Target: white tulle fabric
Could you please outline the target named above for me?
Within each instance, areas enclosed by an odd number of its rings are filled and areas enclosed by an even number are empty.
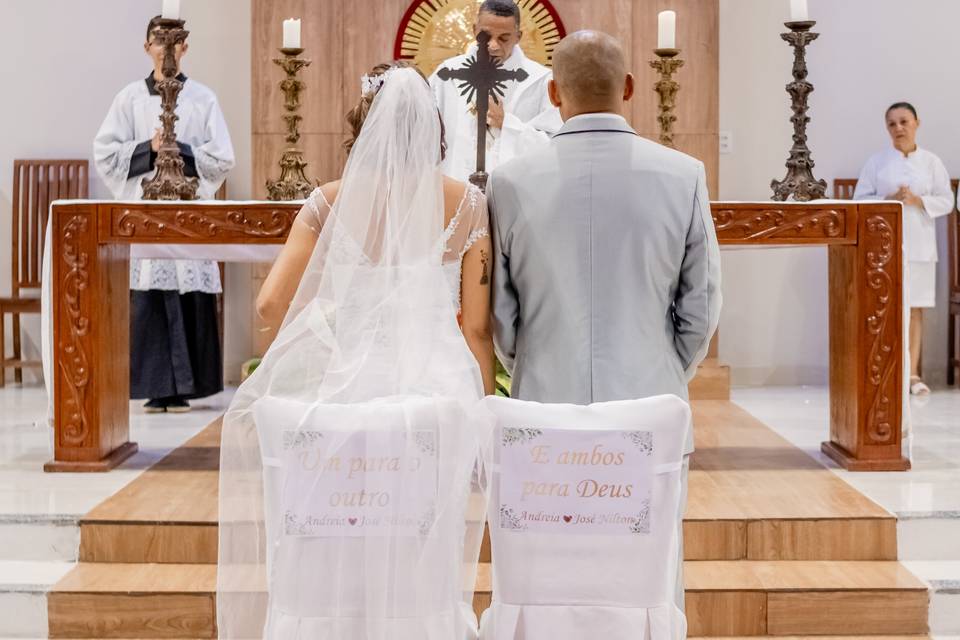
[[[498,526],[499,473],[492,472],[489,515],[493,568],[493,602],[481,619],[481,640],[581,640],[588,637],[609,640],[678,640],[686,637],[686,617],[675,604],[681,483],[684,445],[691,422],[689,405],[674,395],[663,395],[640,400],[599,403],[587,406],[545,404],[490,397],[484,400],[501,427],[560,429],[650,430],[653,434],[653,477],[649,534],[581,535],[505,530]],[[500,456],[494,449],[494,470]]]
[[[389,70],[349,157],[341,185],[282,328],[256,371],[240,388],[224,418],[221,450],[219,563],[217,600],[219,638],[395,640],[458,639],[476,633],[471,604],[485,509],[482,466],[477,463],[491,424],[483,409],[480,372],[460,332],[441,263],[447,250],[440,159],[440,124],[432,94],[423,79],[412,69]],[[413,535],[397,529],[370,535],[288,535],[281,500],[291,476],[283,457],[284,438],[309,436],[320,431],[331,456],[355,434],[404,434],[406,444],[392,451],[402,465],[417,456],[418,437],[426,432],[436,448],[437,477],[434,507]],[[394,494],[409,490],[401,475]],[[317,475],[316,491],[324,491],[322,475]],[[295,498],[309,499],[309,488]]]

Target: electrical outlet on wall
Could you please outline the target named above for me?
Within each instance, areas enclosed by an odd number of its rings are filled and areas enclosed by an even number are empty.
[[[729,154],[733,152],[733,133],[730,131],[719,131],[719,154]]]

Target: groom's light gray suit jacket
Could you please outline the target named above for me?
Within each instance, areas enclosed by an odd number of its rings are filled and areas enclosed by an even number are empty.
[[[611,114],[582,115],[568,120],[544,149],[515,159],[493,171],[488,190],[494,242],[494,332],[498,356],[513,375],[513,396],[521,399],[582,404],[671,393],[687,399],[687,383],[704,357],[717,324],[721,302],[719,249],[710,210],[703,164],[693,158],[637,136],[624,119]]]

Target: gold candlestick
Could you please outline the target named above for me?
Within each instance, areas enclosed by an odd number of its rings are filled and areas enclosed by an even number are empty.
[[[162,125],[161,142],[156,161],[157,170],[155,176],[142,180],[143,200],[195,200],[199,182],[197,178],[189,178],[184,175],[184,162],[180,155],[175,130],[177,98],[183,85],[177,78],[177,67],[175,53],[175,46],[185,41],[190,32],[182,28],[186,22],[182,20],[162,19],[154,32],[154,38],[164,46],[164,57],[162,67],[163,78],[156,86],[161,96],[162,112],[160,118]]]
[[[287,113],[283,117],[287,127],[286,141],[290,146],[284,150],[280,160],[281,174],[279,180],[267,180],[268,199],[277,201],[302,199],[308,197],[314,187],[305,174],[306,163],[303,159],[303,153],[296,145],[300,138],[299,127],[302,117],[297,113],[300,106],[300,95],[306,86],[297,77],[300,71],[312,62],[298,56],[305,50],[301,48],[280,48],[283,57],[272,60],[286,72],[286,78],[279,84],[285,96],[284,107]]]
[[[658,56],[657,60],[650,61],[650,65],[660,73],[660,78],[654,87],[659,97],[659,109],[658,120],[660,128],[659,143],[672,148],[675,147],[674,140],[673,125],[678,119],[673,112],[676,105],[676,97],[680,87],[679,83],[673,80],[673,74],[684,64],[684,60],[677,58],[681,50],[673,48],[658,48],[653,51]]]

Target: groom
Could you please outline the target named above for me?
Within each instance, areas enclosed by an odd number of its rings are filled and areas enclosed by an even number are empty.
[[[717,324],[721,300],[719,249],[710,210],[703,163],[638,136],[621,115],[624,104],[633,96],[633,76],[627,73],[624,53],[616,39],[597,31],[579,31],[565,38],[554,51],[554,77],[548,87],[552,103],[559,108],[564,124],[546,148],[503,164],[490,175],[488,199],[493,227],[494,274],[493,305],[495,343],[498,357],[513,375],[512,396],[541,402],[585,404],[666,394],[687,398],[687,385],[705,354]],[[682,584],[678,584],[678,603],[682,608]],[[686,475],[683,471],[683,501],[686,496]],[[694,449],[691,434],[685,453]]]

